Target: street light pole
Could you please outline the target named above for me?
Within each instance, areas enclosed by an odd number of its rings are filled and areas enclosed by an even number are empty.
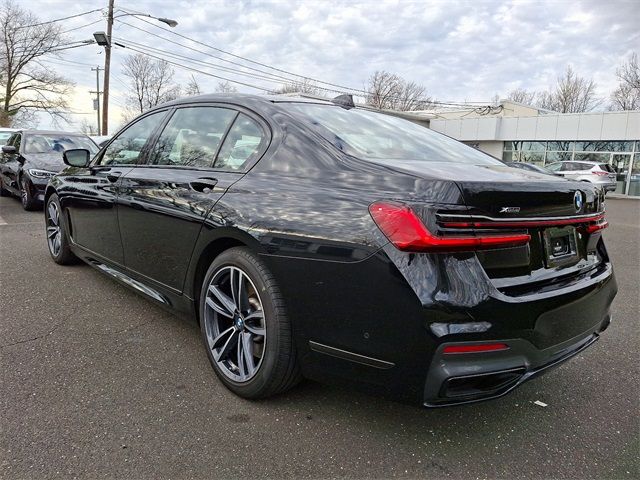
[[[111,61],[111,45],[110,41],[112,33],[114,6],[114,0],[109,0],[107,20],[107,37],[109,41],[108,45],[105,45],[105,64],[104,68],[103,91],[102,126],[101,131],[102,135],[108,135],[108,119],[109,97],[110,59]]]
[[[100,91],[99,76],[100,71],[105,69],[98,67],[90,69],[96,72],[96,91],[95,91],[97,98],[95,103],[97,112],[97,132],[98,136],[102,135],[101,131],[101,124],[102,120],[101,115],[100,100],[100,96],[103,92]],[[94,93],[93,91],[89,93]]]
[[[114,18],[118,18],[124,16],[142,16],[152,18],[168,25],[173,28],[178,25],[178,21],[167,18],[155,17],[149,14],[141,13],[123,13],[114,17],[114,0],[109,0],[107,19],[107,32],[94,32],[94,37],[98,45],[105,47],[105,61],[103,86],[102,135],[108,135],[109,84],[110,74],[111,48],[112,43],[111,40]]]

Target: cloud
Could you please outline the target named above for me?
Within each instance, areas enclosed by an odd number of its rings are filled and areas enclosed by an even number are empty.
[[[361,88],[374,70],[385,69],[425,85],[432,96],[447,101],[489,101],[495,93],[505,94],[512,88],[543,89],[550,87],[570,63],[581,76],[593,77],[598,84],[600,96],[605,96],[616,86],[615,69],[640,42],[636,1],[602,2],[598,0],[564,2],[482,1],[443,2],[439,1],[262,1],[200,0],[167,2],[141,0],[135,3],[135,10],[178,20],[179,24],[175,31],[213,46],[283,69],[337,84]],[[114,30],[114,37],[217,63],[221,62],[143,33],[120,22]],[[45,19],[95,8],[93,3],[58,0],[30,0],[27,7]],[[62,61],[55,68],[76,80],[78,91],[95,89],[95,76],[87,65],[72,65]],[[115,110],[122,101],[126,82],[119,67],[128,50],[116,49],[113,53],[112,95]],[[103,62],[101,48],[91,46],[67,51],[63,60],[92,64]],[[187,41],[132,17],[120,19],[180,43]],[[69,32],[69,37],[77,40],[91,38],[92,31],[104,29],[103,23]],[[215,74],[273,88],[277,83],[205,69]],[[65,22],[65,29],[79,27],[101,17],[98,13]],[[212,91],[219,80],[195,73],[196,79]],[[86,96],[78,94],[73,108],[90,112]],[[185,83],[191,73],[176,67],[176,79]],[[206,46],[190,45],[206,52]],[[239,86],[240,91],[256,91]]]

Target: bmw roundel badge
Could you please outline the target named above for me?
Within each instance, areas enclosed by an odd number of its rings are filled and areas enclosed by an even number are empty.
[[[576,212],[579,212],[582,208],[583,204],[583,200],[582,193],[578,190],[577,190],[574,195],[574,204]]]

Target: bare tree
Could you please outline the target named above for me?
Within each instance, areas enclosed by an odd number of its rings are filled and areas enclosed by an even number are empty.
[[[129,80],[133,90],[125,97],[129,113],[139,114],[159,104],[178,98],[180,94],[180,87],[173,82],[174,71],[168,62],[161,60],[154,60],[144,54],[137,54],[126,57],[123,64],[123,73]]]
[[[431,104],[431,98],[427,96],[425,87],[414,82],[410,82],[395,74],[385,71],[376,71],[369,78],[367,86],[367,92],[366,103],[371,106],[381,109],[407,111],[418,110],[428,108]]]
[[[635,52],[630,55],[628,62],[624,63],[616,70],[616,74],[619,80],[619,86],[611,93],[611,102],[610,109],[615,110],[633,110],[640,109],[640,68],[637,55]]]
[[[537,95],[535,91],[529,91],[525,89],[521,88],[516,88],[518,89],[513,90],[507,95],[507,99],[512,101],[518,103],[526,105],[533,105],[535,101]]]
[[[573,113],[590,111],[601,105],[602,101],[596,95],[596,84],[592,79],[588,79],[578,76],[569,65],[564,75],[558,78],[557,85],[548,91],[539,93],[537,97],[537,105],[541,108],[561,113]]]
[[[367,87],[368,95],[365,102],[369,105],[379,109],[393,109],[394,103],[401,93],[403,80],[398,75],[385,71],[376,71],[369,77]]]
[[[96,126],[91,122],[90,122],[85,118],[84,117],[80,123],[80,132],[81,132],[87,135],[97,135],[97,133]]]
[[[65,42],[59,24],[42,24],[37,17],[11,0],[6,0],[0,7],[0,103],[0,126],[5,126],[31,123],[35,116],[35,111],[45,111],[56,119],[64,119],[64,111],[68,106],[67,99],[72,87],[73,83],[39,63],[43,56],[55,53]]]
[[[319,95],[319,90],[315,84],[311,80],[307,79],[303,79],[302,81],[294,81],[287,83],[283,84],[277,89],[268,93],[275,94],[300,93],[311,95]]]
[[[183,92],[185,96],[189,96],[200,95],[202,92],[200,86],[195,78],[196,77],[192,74],[189,81],[186,86]]]
[[[222,81],[217,83],[216,92],[221,93],[235,93],[238,91],[236,87],[231,83],[228,81]]]

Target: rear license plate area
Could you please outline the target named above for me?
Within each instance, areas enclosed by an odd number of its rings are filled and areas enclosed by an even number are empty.
[[[568,226],[566,227],[545,229],[543,234],[546,262],[548,268],[562,266],[576,263],[579,259],[577,244],[576,232],[575,227]]]

